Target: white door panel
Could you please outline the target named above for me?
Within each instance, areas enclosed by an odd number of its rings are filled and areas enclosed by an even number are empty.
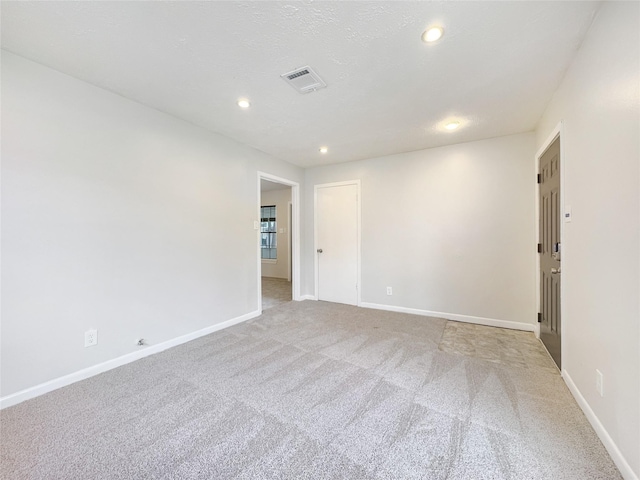
[[[359,247],[358,222],[358,186],[354,184],[320,187],[316,188],[316,244],[318,260],[318,299],[327,301],[354,305],[358,305],[358,251]]]

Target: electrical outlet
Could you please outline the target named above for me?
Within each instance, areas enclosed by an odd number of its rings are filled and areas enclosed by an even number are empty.
[[[92,329],[85,332],[85,347],[88,347],[97,345],[98,341],[98,333],[96,329]]]
[[[604,396],[603,379],[603,375],[597,368],[596,371],[596,389],[602,398]]]
[[[392,287],[387,287],[386,290],[386,294],[388,295],[392,295]]]

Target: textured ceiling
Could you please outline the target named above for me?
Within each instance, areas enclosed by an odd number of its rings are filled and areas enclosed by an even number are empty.
[[[254,147],[276,157],[304,167],[361,159],[533,130],[581,42],[597,10],[599,2],[525,1],[503,2],[347,2],[188,2],[20,2],[2,2],[2,47],[7,50]],[[299,94],[282,80],[279,75],[305,65],[313,66],[329,86],[311,94]],[[435,23],[445,27],[445,36],[434,44],[425,44],[419,39],[427,26]],[[443,120],[458,118],[463,125],[454,132],[442,131]],[[250,99],[252,108],[242,111],[235,103],[240,96]],[[317,152],[321,144],[330,147],[327,156]]]

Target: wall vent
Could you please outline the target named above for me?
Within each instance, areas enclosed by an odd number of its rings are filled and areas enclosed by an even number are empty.
[[[281,75],[282,78],[300,93],[305,94],[326,87],[326,84],[312,68],[309,65]]]

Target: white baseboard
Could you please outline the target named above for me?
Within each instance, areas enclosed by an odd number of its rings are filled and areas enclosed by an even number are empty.
[[[563,368],[562,376],[569,389],[592,426],[625,480],[639,480],[637,475],[633,471],[613,440],[573,381],[568,371]]]
[[[313,295],[301,295],[300,298],[300,300],[312,300],[317,301],[317,298]]]
[[[156,344],[116,358],[43,383],[0,398],[0,410],[17,404],[79,381],[80,381],[162,351],[237,324],[259,316],[261,312],[257,310],[247,314],[213,325],[197,331]]]
[[[504,320],[493,319],[489,318],[464,315],[430,311],[418,309],[363,302],[359,305],[364,308],[369,308],[404,313],[433,317],[441,318],[449,320],[503,328],[527,331],[534,332],[534,325]]]

